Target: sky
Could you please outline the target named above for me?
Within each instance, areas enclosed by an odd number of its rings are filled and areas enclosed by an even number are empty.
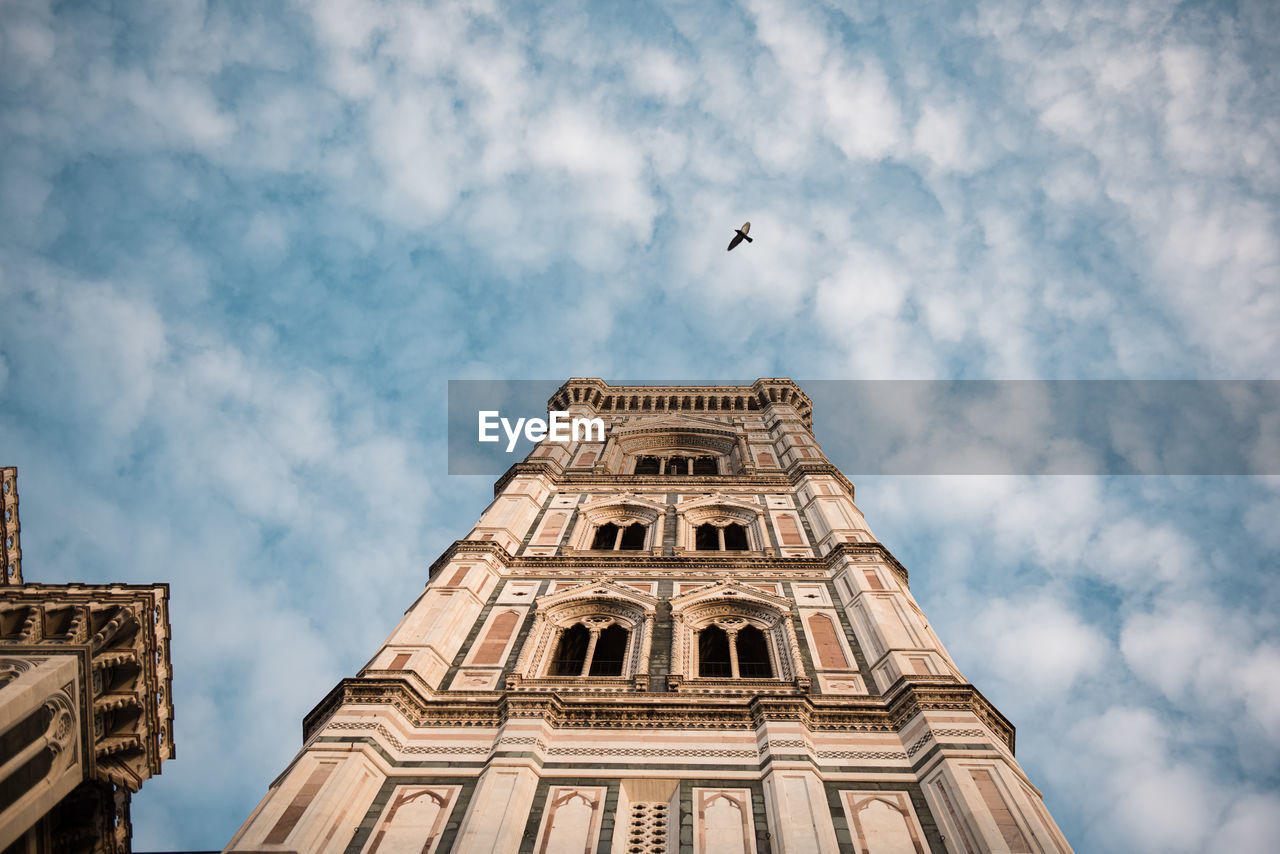
[[[447,476],[445,399],[448,379],[1048,379],[1280,379],[1280,8],[1271,2],[1199,3],[670,3],[162,2],[0,0],[0,464],[18,465],[26,580],[170,583],[177,755],[134,801],[135,850],[221,848],[300,746],[302,715],[370,656],[423,586],[429,564],[472,525],[492,494],[491,478]],[[1272,852],[1280,838],[1279,477],[891,476],[850,473],[872,531],[910,569],[913,591],[962,670],[1018,727],[1018,756],[1077,852]],[[733,229],[747,219],[755,242],[724,252]]]

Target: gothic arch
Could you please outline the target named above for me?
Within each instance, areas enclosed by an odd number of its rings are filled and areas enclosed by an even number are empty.
[[[765,511],[761,505],[735,496],[718,493],[686,501],[676,505],[677,527],[675,547],[676,553],[697,551],[697,529],[705,524],[724,529],[730,525],[740,525],[745,529],[747,542],[745,551],[759,553],[768,550],[768,542],[764,523]]]
[[[612,524],[622,528],[638,522],[646,527],[644,550],[651,550],[660,543],[668,509],[666,505],[638,497],[631,493],[624,493],[614,496],[606,496],[585,502],[578,507],[578,520],[568,542],[569,549],[588,550],[592,549],[595,532],[601,525]]]
[[[615,678],[635,680],[647,686],[649,659],[657,599],[635,590],[615,584],[610,580],[602,578],[539,598],[535,603],[534,622],[515,666],[512,682],[577,679],[582,677],[550,675],[551,663],[563,634],[577,625],[584,626],[591,635],[591,644],[595,644],[600,634],[615,625],[628,632],[621,674]]]
[[[791,606],[788,600],[740,584],[732,579],[672,598],[673,646],[669,685],[677,690],[685,680],[705,680],[712,677],[700,677],[698,638],[700,632],[713,626],[729,634],[731,645],[734,636],[746,626],[762,633],[767,646],[771,673],[770,677],[729,676],[732,683],[764,687],[766,683],[789,682],[802,689],[809,685],[803,666],[797,637],[791,619]]]

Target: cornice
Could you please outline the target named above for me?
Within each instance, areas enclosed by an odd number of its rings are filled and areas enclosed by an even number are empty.
[[[600,474],[592,472],[569,472],[559,463],[549,458],[534,458],[515,463],[494,483],[494,496],[499,496],[514,477],[525,475],[546,477],[557,491],[564,491],[564,487],[617,489],[630,492],[713,491],[729,486],[764,492],[770,489],[790,489],[797,485],[803,477],[815,475],[830,476],[839,482],[854,501],[855,485],[834,465],[828,462],[803,459],[792,462],[786,470],[778,473],[768,473],[666,476],[662,475]]]
[[[599,378],[570,378],[548,399],[548,409],[566,410],[571,406],[582,406],[601,414],[624,413],[635,415],[666,416],[675,413],[699,414],[704,416],[741,415],[751,412],[762,413],[777,405],[785,405],[796,413],[806,428],[812,433],[812,401],[791,378],[760,378],[748,385],[663,385],[613,386]]]
[[[0,657],[20,658],[52,654],[75,654],[81,657],[85,707],[80,710],[86,729],[90,774],[135,792],[146,778],[159,773],[163,761],[176,755],[172,738],[173,720],[167,584],[143,585],[26,584],[0,589],[0,610],[5,618],[0,624]]]
[[[715,557],[637,555],[633,552],[595,553],[588,555],[526,556],[514,557],[503,547],[491,541],[477,540],[457,540],[429,568],[428,581],[461,552],[491,556],[502,564],[507,573],[514,576],[559,576],[586,570],[599,570],[600,574],[629,577],[686,575],[692,571],[700,575],[756,577],[760,576],[809,578],[829,572],[844,558],[859,562],[881,560],[897,574],[905,585],[909,580],[906,568],[880,543],[839,543],[820,558],[730,557],[728,552],[715,552]]]
[[[345,678],[305,717],[303,728],[304,742],[317,735],[332,716],[345,707],[377,705],[394,707],[415,727],[473,727],[496,728],[513,719],[534,718],[560,729],[758,729],[764,722],[789,721],[800,723],[812,731],[897,733],[920,713],[932,711],[971,711],[1013,752],[1014,728],[973,685],[950,682],[935,684],[907,678],[896,683],[885,697],[845,697],[786,694],[717,695],[713,701],[676,694],[642,694],[633,693],[569,695],[555,693],[510,691],[454,697],[443,693],[425,696],[408,681],[399,677]]]

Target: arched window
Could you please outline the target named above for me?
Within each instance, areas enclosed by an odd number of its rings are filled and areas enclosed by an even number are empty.
[[[616,677],[622,675],[627,650],[629,633],[626,629],[615,623],[600,632],[590,661],[589,675],[596,676]]]
[[[669,476],[683,476],[689,474],[689,459],[679,456],[674,456],[667,459],[665,469],[665,474]]]
[[[726,678],[732,676],[730,645],[727,633],[718,626],[710,625],[698,633],[699,677]]]
[[[738,671],[736,675],[745,678],[772,678],[773,674],[768,652],[767,642],[762,632],[753,626],[747,625],[738,631],[735,638],[736,644]]]
[[[746,527],[735,522],[724,526],[717,526],[710,523],[705,523],[697,527],[695,535],[695,546],[698,551],[710,550],[721,551],[725,550],[744,551],[749,549]]]
[[[631,632],[616,622],[595,632],[594,642],[592,630],[582,623],[576,623],[562,632],[548,671],[549,676],[572,676],[615,677],[623,675]]]
[[[596,531],[592,543],[592,549],[599,550],[644,550],[647,531],[647,526],[638,522],[634,522],[624,528],[612,523],[606,523],[599,526]]]
[[[768,641],[761,630],[749,624],[743,625],[741,621],[735,621],[739,627],[735,628],[731,625],[728,631],[718,625],[712,624],[702,629],[697,635],[698,657],[698,676],[704,678],[744,678],[751,679],[772,678],[774,674],[769,654]]]
[[[579,622],[563,632],[561,636],[549,670],[549,676],[581,676],[583,671],[590,639],[590,631]]]
[[[716,457],[702,456],[695,459],[693,463],[693,475],[715,475],[719,473]]]
[[[615,546],[619,531],[618,526],[612,523],[607,523],[598,527],[596,531],[592,546],[593,549],[606,550],[612,550]]]
[[[618,547],[622,550],[643,550],[647,530],[645,526],[637,522],[630,525],[623,529],[623,534]]]

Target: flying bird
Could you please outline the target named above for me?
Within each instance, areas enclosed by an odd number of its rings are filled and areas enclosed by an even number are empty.
[[[736,229],[736,234],[728,246],[727,251],[732,251],[741,241],[745,240],[749,243],[753,242],[751,237],[747,236],[751,225],[749,221],[744,223],[740,229]]]

